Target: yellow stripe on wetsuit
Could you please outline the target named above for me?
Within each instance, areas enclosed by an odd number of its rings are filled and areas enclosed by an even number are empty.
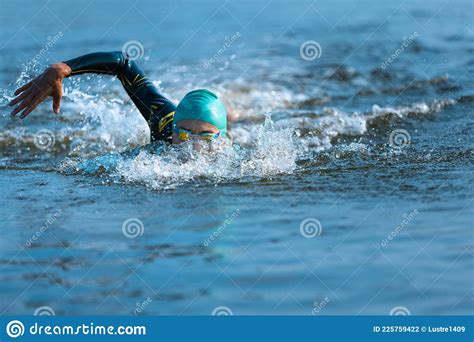
[[[174,118],[176,107],[167,97],[163,96],[141,69],[138,64],[128,60],[121,50],[111,52],[98,52],[78,57],[64,62],[71,68],[71,75],[74,75],[88,72],[113,75],[117,76],[126,90],[133,102],[150,126],[152,138],[159,140],[168,141],[171,137],[171,131],[170,126]],[[168,115],[161,115],[166,112]]]
[[[174,117],[175,111],[173,111],[166,115],[162,118],[160,119],[159,124],[159,132],[161,132],[168,124],[172,122]]]

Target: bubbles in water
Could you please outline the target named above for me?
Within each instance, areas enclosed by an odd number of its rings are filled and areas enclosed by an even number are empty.
[[[216,182],[247,177],[268,177],[283,173],[290,173],[294,171],[299,152],[294,140],[292,129],[275,129],[271,120],[267,118],[264,124],[255,132],[249,133],[249,147],[243,148],[237,144],[231,145],[230,143],[213,146],[211,151],[196,151],[191,142],[162,148],[159,154],[143,148],[136,156],[120,158],[116,161],[112,175],[122,181],[143,184],[149,187],[156,189],[176,186],[197,178],[206,178],[212,182]]]
[[[294,130],[290,128],[276,128],[268,116],[264,123],[259,125],[257,129],[248,133],[245,147],[229,141],[215,142],[208,146],[203,146],[197,150],[194,142],[189,141],[178,145],[167,146],[162,143],[155,143],[122,153],[112,153],[90,159],[67,160],[56,167],[62,172],[69,173],[79,172],[96,175],[104,175],[113,181],[143,185],[149,188],[156,189],[172,188],[195,179],[205,179],[209,182],[217,183],[229,180],[236,180],[251,177],[263,178],[285,173],[292,173],[297,167],[296,162],[302,152],[294,138]]]
[[[60,172],[98,175],[109,181],[140,184],[153,189],[175,187],[193,180],[215,183],[232,180],[239,181],[250,177],[258,179],[296,172],[299,162],[311,160],[323,151],[333,148],[339,137],[345,139],[347,150],[337,149],[342,156],[356,154],[366,159],[378,156],[370,142],[359,143],[347,138],[361,137],[374,128],[392,129],[390,120],[409,116],[430,115],[455,102],[450,100],[417,103],[396,107],[382,107],[375,105],[367,112],[346,112],[338,108],[321,106],[330,101],[330,95],[323,101],[324,95],[315,90],[307,94],[283,83],[262,80],[256,84],[240,78],[217,82],[214,89],[228,105],[232,142],[213,146],[211,152],[206,145],[197,152],[192,143],[184,143],[178,146],[167,146],[156,143],[149,145],[149,128],[139,112],[123,92],[120,84],[114,78],[87,75],[65,81],[62,115],[52,118],[45,112],[36,114],[35,121],[27,126],[13,125],[7,126],[0,136],[0,147],[22,147],[36,154],[39,148],[34,144],[34,133],[46,128],[53,139],[37,141],[45,145],[51,140],[54,148],[46,150],[52,156],[59,156],[60,161],[56,167]],[[184,72],[189,73],[187,68],[176,68],[166,73],[166,78],[153,82],[161,89],[162,84],[182,83],[182,79],[173,80]],[[191,81],[184,87],[178,85],[178,89],[171,89],[174,95],[183,95],[190,88],[201,86]],[[31,70],[25,70],[16,83],[21,85],[30,79]],[[271,118],[261,114],[271,110]],[[4,92],[3,98],[7,99],[9,95]]]

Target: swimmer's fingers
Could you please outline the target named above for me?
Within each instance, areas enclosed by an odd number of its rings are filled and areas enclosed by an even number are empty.
[[[14,95],[17,95],[31,87],[32,83],[32,81],[31,81],[27,83],[21,87],[17,89],[14,93]]]
[[[31,112],[37,108],[39,104],[43,102],[48,96],[49,93],[53,98],[53,109],[57,114],[59,111],[60,101],[62,94],[62,84],[54,85],[54,88],[47,91],[43,91],[38,88],[32,87],[28,89],[23,93],[12,101],[10,105],[18,104],[17,106],[11,113],[12,116],[16,116],[18,113],[22,112],[20,115],[20,119],[26,118]]]
[[[55,90],[54,88],[52,96],[53,98],[53,103],[52,107],[54,112],[57,114],[60,112],[60,105],[62,94],[62,86],[60,83],[58,87],[58,85],[55,85]]]
[[[32,92],[28,92],[22,100],[21,100],[22,102],[18,104],[18,106],[12,110],[11,115],[14,116],[21,111],[31,104],[34,99],[34,95]]]
[[[18,96],[12,100],[10,101],[9,106],[13,106],[17,104],[17,103],[21,101],[25,98],[30,95],[30,92],[26,91],[24,92],[23,92]]]
[[[21,113],[20,118],[20,119],[24,119],[25,118],[42,102],[44,98],[37,96],[29,103],[25,110]]]
[[[28,102],[26,101],[23,102],[14,109],[11,113],[12,116],[16,116],[16,114],[23,110],[28,106]]]

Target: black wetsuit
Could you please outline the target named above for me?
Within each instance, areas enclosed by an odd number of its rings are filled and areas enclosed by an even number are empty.
[[[133,61],[128,60],[121,51],[116,52],[105,52],[93,53],[78,57],[64,62],[72,69],[71,76],[86,73],[94,73],[116,75],[121,82],[130,97],[148,123],[151,133],[151,141],[161,140],[170,143],[172,134],[172,123],[176,105],[171,101],[161,94],[151,81],[149,81],[140,67]]]

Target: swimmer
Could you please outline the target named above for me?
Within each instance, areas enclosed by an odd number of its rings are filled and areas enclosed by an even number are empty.
[[[128,59],[126,55],[120,52],[104,52],[92,53],[69,60],[51,65],[40,75],[15,91],[15,98],[8,104],[15,107],[10,114],[14,117],[21,112],[19,116],[22,119],[26,118],[35,108],[47,98],[51,96],[53,100],[52,108],[55,113],[59,113],[62,94],[62,85],[64,78],[87,73],[115,75],[121,82],[130,97],[149,125],[151,134],[151,141],[161,141],[177,144],[189,140],[201,140],[212,141],[225,136],[227,131],[227,113],[224,105],[218,97],[210,91],[205,89],[199,89],[188,92],[177,106],[167,98],[163,96],[147,77],[137,63]]]

